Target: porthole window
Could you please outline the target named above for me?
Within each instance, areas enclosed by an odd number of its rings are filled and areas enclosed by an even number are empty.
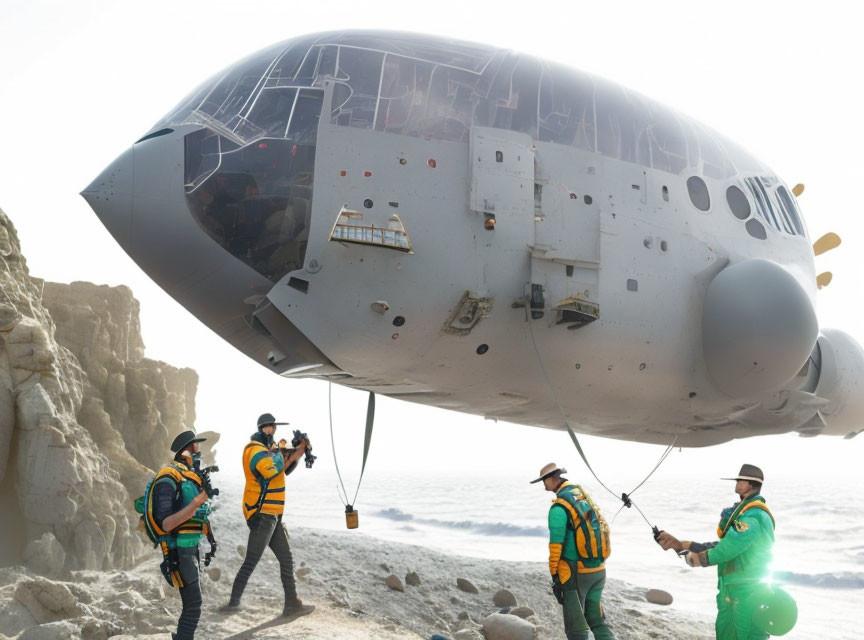
[[[668,202],[669,200],[669,194],[668,187],[663,185],[662,190],[662,196],[664,201]]]
[[[701,211],[706,212],[710,209],[710,198],[707,186],[703,179],[697,176],[692,176],[687,181],[687,185],[688,191],[691,201],[695,207]]]
[[[747,219],[751,213],[751,206],[744,192],[738,187],[733,185],[728,188],[726,192],[726,196],[729,207],[735,217],[741,220]]]
[[[751,236],[758,239],[763,240],[767,239],[767,234],[764,226],[758,220],[754,219],[749,219],[745,225],[746,229]]]

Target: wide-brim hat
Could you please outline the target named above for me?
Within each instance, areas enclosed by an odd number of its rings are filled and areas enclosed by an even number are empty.
[[[724,480],[744,480],[753,482],[764,483],[764,475],[761,469],[753,465],[747,464],[743,464],[739,473],[737,476],[728,478],[720,478]]]
[[[564,468],[560,468],[553,462],[548,464],[541,468],[539,477],[529,482],[532,484],[539,482],[554,475],[559,474],[565,473],[568,471]]]
[[[206,438],[197,437],[193,431],[188,430],[179,434],[172,443],[170,448],[173,453],[177,453],[191,444],[206,441]]]
[[[266,413],[258,417],[257,426],[259,429],[264,426],[271,425],[288,425],[288,422],[277,422],[275,417],[272,414]]]

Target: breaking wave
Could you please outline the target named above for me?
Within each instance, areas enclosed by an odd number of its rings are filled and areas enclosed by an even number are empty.
[[[845,572],[814,574],[803,574],[792,572],[774,572],[773,579],[778,582],[782,583],[830,589],[849,589],[864,588],[864,573]]]
[[[466,520],[460,521],[450,521],[431,518],[420,518],[396,508],[389,508],[378,511],[375,515],[379,517],[399,522],[409,522],[416,524],[446,528],[455,529],[480,535],[516,537],[524,536],[531,537],[544,537],[548,535],[548,529],[541,527],[520,526],[502,522],[490,523]]]

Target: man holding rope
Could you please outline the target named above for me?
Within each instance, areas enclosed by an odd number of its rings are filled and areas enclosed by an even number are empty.
[[[700,543],[679,540],[665,531],[660,531],[656,541],[664,550],[673,549],[685,557],[687,564],[692,567],[718,566],[718,583],[716,631],[716,640],[763,640],[769,636],[753,624],[753,616],[760,599],[750,597],[769,573],[768,566],[772,558],[775,522],[760,493],[764,478],[763,471],[754,465],[744,464],[736,477],[723,479],[736,481],[735,490],[741,501],[723,510],[718,528],[719,542]]]

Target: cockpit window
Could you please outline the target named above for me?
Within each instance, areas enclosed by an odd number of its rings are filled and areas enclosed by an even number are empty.
[[[796,235],[805,236],[803,226],[798,212],[797,207],[788,192],[785,186],[779,185],[776,192],[780,203],[794,228]]]
[[[757,206],[757,211],[764,222],[776,230],[792,235],[805,236],[803,226],[795,206],[786,189],[775,177],[766,176],[745,177],[745,182]]]
[[[294,100],[285,100],[284,108],[288,110],[287,131],[277,131],[279,138],[263,138],[242,147],[230,140],[204,129],[188,134],[185,139],[187,204],[194,218],[209,236],[236,257],[271,280],[277,281],[290,271],[302,268],[309,234],[317,127],[324,93],[317,89],[294,90]]]
[[[726,196],[729,207],[735,217],[741,220],[745,220],[750,216],[751,208],[749,201],[739,187],[733,185],[727,188]]]
[[[688,191],[691,201],[695,207],[701,211],[706,212],[710,209],[710,195],[706,184],[703,179],[697,176],[691,176],[687,181],[687,185]]]
[[[769,175],[764,165],[732,143],[707,128],[636,93],[599,78],[529,56],[481,45],[412,34],[364,32],[333,32],[289,40],[254,54],[202,85],[152,129],[195,123],[206,126],[242,147],[263,138],[286,137],[292,101],[303,101],[301,89],[322,88],[329,79],[333,87],[330,121],[338,125],[446,141],[467,141],[471,126],[487,126],[526,133],[540,140],[600,153],[609,157],[677,174],[686,172],[724,180],[745,173]]]

